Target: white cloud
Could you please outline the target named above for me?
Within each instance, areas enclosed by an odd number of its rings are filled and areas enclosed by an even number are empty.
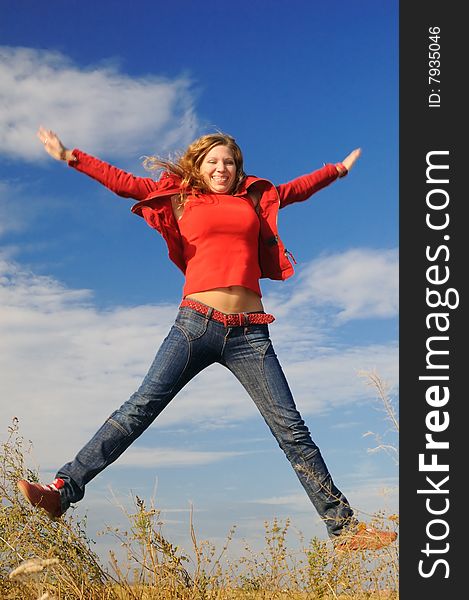
[[[373,388],[366,386],[359,375],[360,371],[373,371],[379,374],[383,381],[388,383],[391,391],[395,391],[398,379],[397,343],[387,343],[389,344],[360,346],[341,349],[331,349],[322,356],[286,364],[284,367],[298,405],[305,414],[324,414],[340,406],[366,401],[376,397]]]
[[[376,506],[380,506],[387,515],[398,511],[398,483],[397,478],[385,478],[381,479],[377,478],[369,479],[364,478],[359,480],[355,480],[355,485],[347,487],[346,495],[359,519],[368,520],[367,518],[374,513]],[[311,513],[311,503],[306,494],[300,491],[293,493],[250,500],[249,502],[274,506],[285,506],[299,513],[303,512],[307,513]]]
[[[289,312],[298,308],[328,306],[333,309],[336,323],[342,323],[354,319],[396,317],[398,309],[398,255],[396,249],[382,250],[363,249],[359,248],[336,254],[324,256],[313,261],[299,272],[297,285],[292,295],[286,301],[280,296],[278,303],[278,309],[283,312]]]
[[[28,160],[38,160],[47,157],[35,135],[40,124],[55,130],[67,146],[79,146],[93,153],[128,157],[136,153],[163,153],[170,149],[185,145],[192,140],[197,128],[197,120],[194,113],[191,83],[186,76],[173,79],[153,76],[132,77],[120,72],[117,66],[101,65],[79,66],[61,53],[22,47],[0,47],[0,153]]]
[[[185,450],[162,447],[134,447],[127,450],[119,459],[116,463],[116,465],[135,468],[192,466],[199,465],[208,465],[229,458],[246,454],[245,452],[225,452]]]
[[[308,497],[303,491],[298,491],[300,492],[276,496],[268,497],[249,500],[250,503],[265,504],[275,506],[286,506],[293,507],[295,510],[300,511],[311,512],[311,502]]]

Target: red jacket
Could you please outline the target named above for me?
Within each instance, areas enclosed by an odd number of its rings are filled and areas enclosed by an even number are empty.
[[[157,230],[166,241],[170,258],[185,274],[186,266],[183,256],[181,234],[171,205],[171,197],[180,192],[180,179],[175,175],[164,172],[158,181],[149,178],[137,177],[83,152],[74,148],[73,153],[77,160],[69,162],[69,165],[93,178],[118,195],[139,200],[131,207],[132,212],[144,218],[148,225]],[[251,176],[245,178],[235,196],[245,195],[253,185],[261,194],[259,204],[260,233],[259,248],[259,261],[262,277],[277,280],[284,280],[293,275],[294,270],[288,256],[290,254],[286,249],[278,234],[277,218],[279,209],[295,202],[304,201],[317,191],[333,182],[338,176],[338,171],[332,163],[325,166],[311,173],[297,178],[287,183],[276,186],[268,180]]]

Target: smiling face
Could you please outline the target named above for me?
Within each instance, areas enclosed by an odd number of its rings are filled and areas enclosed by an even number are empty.
[[[223,145],[217,145],[210,150],[204,157],[200,166],[200,173],[210,191],[215,193],[228,194],[233,188],[237,173],[237,169],[234,157],[230,147]]]

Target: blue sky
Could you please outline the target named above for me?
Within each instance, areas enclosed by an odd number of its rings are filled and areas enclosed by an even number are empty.
[[[363,518],[378,510],[397,511],[397,467],[384,452],[369,453],[376,444],[375,431],[389,444],[398,444],[372,387],[358,373],[375,370],[388,385],[391,399],[397,401],[398,143],[398,3],[390,0],[328,3],[316,1],[161,2],[3,1],[0,10],[0,336],[1,421],[5,428],[13,416],[19,416],[23,434],[34,442],[34,462],[45,480],[74,455],[112,410],[125,401],[138,385],[175,316],[182,289],[182,275],[168,259],[164,241],[129,209],[133,202],[115,196],[95,182],[47,156],[34,134],[40,124],[55,130],[69,147],[78,147],[144,177],[141,157],[178,151],[198,135],[218,129],[233,134],[244,151],[246,171],[281,183],[344,157],[357,146],[364,152],[351,174],[304,202],[287,208],[279,214],[280,235],[297,259],[296,275],[285,283],[262,281],[265,309],[278,317],[271,327],[272,339],[300,409],[337,483]],[[299,482],[244,391],[228,373],[214,365],[186,387],[148,431],[117,462],[91,484],[78,510],[88,514],[91,538],[104,524],[123,521],[115,500],[128,505],[131,492],[154,500],[162,512],[168,537],[178,544],[189,545],[188,510],[193,503],[198,536],[220,544],[232,524],[239,526],[232,552],[242,547],[241,539],[259,545],[265,519],[289,517],[306,538],[327,536]],[[97,548],[104,554],[110,541],[99,537]]]

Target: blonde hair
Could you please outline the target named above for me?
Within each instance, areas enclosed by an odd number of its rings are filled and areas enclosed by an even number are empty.
[[[164,170],[176,175],[181,179],[181,201],[184,202],[186,195],[189,191],[202,193],[208,191],[208,187],[200,172],[200,167],[204,159],[208,152],[218,145],[222,145],[227,147],[231,150],[236,167],[236,177],[231,192],[235,192],[238,188],[240,184],[246,176],[243,169],[243,156],[240,148],[232,136],[219,132],[219,133],[203,135],[192,142],[182,154],[174,160],[168,159],[163,159],[156,156],[145,157],[143,164],[147,170]]]

